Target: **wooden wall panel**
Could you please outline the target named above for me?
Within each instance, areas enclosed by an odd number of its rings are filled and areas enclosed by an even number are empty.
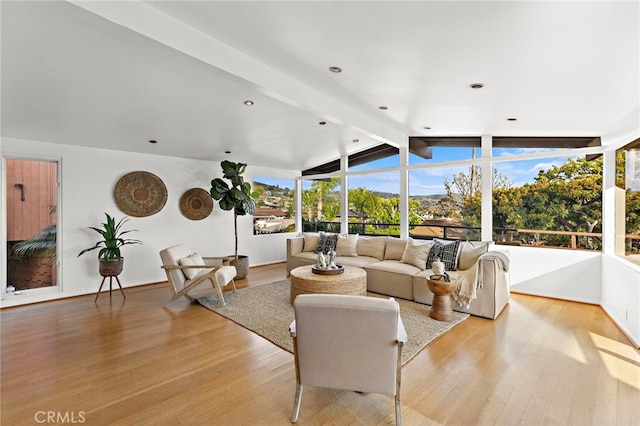
[[[57,166],[56,162],[15,159],[7,159],[7,240],[12,241],[24,240],[35,235],[48,225],[56,222],[56,214],[51,212],[51,207],[57,205]],[[24,201],[22,201],[22,190],[15,184],[22,184],[24,189]]]

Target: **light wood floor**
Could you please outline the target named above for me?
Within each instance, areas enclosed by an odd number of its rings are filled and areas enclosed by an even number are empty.
[[[90,296],[1,310],[1,424],[7,426],[32,425],[43,419],[42,411],[65,414],[69,423],[139,425],[289,425],[295,386],[292,355],[226,319],[184,299],[163,310],[170,291],[163,284],[127,289],[124,303],[119,293],[101,295],[96,305]],[[496,321],[472,317],[427,347],[403,368],[402,386],[403,418],[406,425],[565,425],[640,425],[640,355],[598,306],[513,294],[510,304]],[[303,396],[299,425],[393,424],[393,401],[387,396],[308,388]],[[257,285],[286,277],[284,263],[251,269],[248,279],[238,282],[238,286]]]

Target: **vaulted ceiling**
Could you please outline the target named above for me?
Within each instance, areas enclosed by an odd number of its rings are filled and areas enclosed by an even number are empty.
[[[382,143],[406,147],[410,136],[600,136],[603,143],[619,134],[640,128],[640,14],[638,2],[454,1],[157,1],[91,2],[73,1],[15,2],[1,1],[2,137],[8,137],[217,161],[227,159],[263,166],[301,171]],[[476,82],[485,85],[479,89],[469,87]],[[332,72],[329,67],[341,67],[341,73]]]

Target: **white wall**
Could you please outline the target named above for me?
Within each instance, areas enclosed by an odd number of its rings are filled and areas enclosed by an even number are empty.
[[[167,187],[168,198],[164,209],[152,216],[130,219],[127,229],[136,229],[140,231],[129,235],[143,241],[143,245],[130,245],[123,248],[125,267],[120,279],[124,288],[166,280],[165,272],[160,268],[159,250],[180,243],[187,243],[195,252],[212,256],[233,254],[234,248],[233,213],[220,210],[217,201],[210,216],[200,221],[189,220],[180,213],[178,206],[180,196],[188,189],[198,187],[209,190],[211,178],[221,177],[220,163],[91,148],[3,138],[2,156],[34,155],[61,158],[62,197],[59,203],[60,227],[58,234],[62,242],[62,250],[60,254],[61,289],[32,290],[19,295],[3,294],[2,307],[97,292],[101,279],[97,271],[97,252],[89,252],[78,259],[77,254],[83,249],[94,245],[100,236],[87,226],[99,226],[104,220],[105,211],[118,219],[125,216],[116,206],[112,190],[120,177],[129,172],[140,170],[151,172],[160,177]],[[252,216],[239,217],[239,253],[249,255],[251,266],[285,260],[285,234],[254,237]],[[254,175],[273,177],[294,177],[290,171],[249,167],[245,177],[249,180]],[[2,274],[2,288],[5,288],[6,275]],[[3,175],[1,188],[6,188]],[[6,256],[2,255],[2,262],[6,264]]]
[[[513,246],[496,246],[510,251],[510,268],[511,290],[515,292],[589,303],[599,304],[601,293],[601,254],[597,252],[578,251],[546,248],[532,248]]]
[[[635,342],[636,346],[640,347],[640,272],[636,266],[614,257],[604,255],[602,258],[603,271],[602,278],[602,287],[601,306],[627,336]]]

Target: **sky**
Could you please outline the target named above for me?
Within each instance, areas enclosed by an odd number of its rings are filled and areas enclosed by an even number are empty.
[[[469,166],[461,167],[446,167],[410,170],[409,175],[409,188],[410,196],[444,194],[444,179],[451,179],[461,172],[468,172]],[[566,156],[556,158],[546,158],[508,162],[497,162],[493,165],[500,173],[509,177],[512,187],[519,187],[526,183],[532,183],[540,170],[545,170],[554,165],[560,165],[567,161]],[[375,173],[362,175],[353,175],[349,177],[349,184],[351,188],[365,187],[371,190],[392,193],[399,193],[398,172]],[[451,148],[433,147],[433,160],[424,160],[410,153],[409,165],[426,164],[433,161],[442,162],[472,158],[471,148]],[[349,169],[354,171],[397,167],[399,163],[399,156],[393,156]],[[295,189],[295,184],[293,180],[261,177],[254,177],[254,181],[275,185],[285,188]],[[534,152],[533,150],[513,149],[495,149],[493,153],[495,157],[506,155],[511,155]],[[310,180],[303,184],[303,190],[311,185]]]

